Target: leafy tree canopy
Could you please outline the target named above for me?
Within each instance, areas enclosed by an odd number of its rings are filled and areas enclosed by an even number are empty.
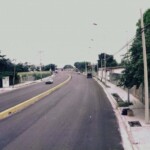
[[[18,63],[16,66],[16,72],[28,72],[29,70],[29,66],[22,63]]]
[[[125,70],[123,73],[120,84],[125,86],[126,87],[130,88],[134,86],[134,85],[138,87],[137,88],[141,85],[140,84],[144,82],[144,72],[143,57],[142,40],[141,34],[142,30],[141,29],[141,24],[139,19],[137,23],[136,37],[133,42],[129,51],[129,57],[124,57],[123,63],[124,61]],[[148,70],[148,74],[150,74],[150,9],[149,9],[144,13],[143,17],[144,23],[145,28],[144,28],[146,43],[147,54]],[[149,79],[149,84],[150,82],[150,77]]]
[[[12,75],[13,73],[14,64],[9,60],[11,59],[6,58],[6,55],[1,55],[1,52],[0,55],[0,78],[2,78],[4,76]]]
[[[73,66],[71,65],[66,65],[62,68],[67,69],[73,69]]]
[[[49,71],[50,70],[55,71],[55,70],[57,66],[54,64],[49,64],[45,66],[44,67],[44,71]]]
[[[101,68],[101,66],[104,67],[105,56],[106,54],[106,61],[107,67],[114,67],[118,65],[117,62],[113,57],[113,55],[109,55],[105,53],[101,53],[100,55],[99,53],[98,67]]]
[[[91,62],[75,62],[74,65],[79,71],[84,72],[87,66],[88,67],[90,63]]]

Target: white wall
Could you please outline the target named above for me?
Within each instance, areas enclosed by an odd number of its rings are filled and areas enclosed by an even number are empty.
[[[110,73],[113,73],[122,74],[122,71],[125,69],[123,68],[109,68],[111,69],[107,70],[106,75],[106,79],[109,80],[110,80]],[[104,80],[105,76],[105,69],[103,68],[104,69],[99,68],[98,75],[98,76],[101,80],[102,77]],[[108,68],[107,67],[107,69],[108,69]]]
[[[114,73],[121,74],[124,69],[125,68],[115,68],[117,69],[112,69],[112,73]]]

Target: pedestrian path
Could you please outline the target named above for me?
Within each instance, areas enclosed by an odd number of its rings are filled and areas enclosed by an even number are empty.
[[[134,104],[127,107],[130,108],[132,110],[134,115],[133,116],[123,115],[122,114],[123,107],[117,107],[117,105],[116,101],[111,94],[116,93],[121,97],[122,100],[126,101],[127,99],[127,92],[121,88],[107,81],[107,86],[106,86],[99,80],[98,79],[98,83],[102,86],[104,90],[107,94],[110,101],[114,107],[115,111],[117,111],[116,115],[119,115],[116,117],[122,119],[118,122],[123,122],[124,125],[120,124],[120,127],[125,129],[127,132],[130,143],[127,142],[127,136],[126,139],[123,139],[125,149],[127,150],[130,148],[134,149],[135,150],[150,150],[150,124],[146,124],[145,121],[145,111],[144,104],[139,101],[141,100],[139,100],[131,94],[130,95],[130,101]],[[126,137],[125,136],[123,130],[122,131],[122,138]],[[133,124],[131,123],[134,123],[134,126],[132,126]],[[137,126],[139,125],[139,122],[141,126]]]

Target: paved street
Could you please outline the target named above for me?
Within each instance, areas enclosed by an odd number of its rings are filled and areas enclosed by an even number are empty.
[[[1,94],[0,97],[0,111],[2,111],[9,108],[14,106],[18,104],[35,96],[55,86],[66,80],[68,78],[68,74],[63,72],[61,73],[58,74],[60,75],[55,75],[54,78],[54,82],[53,84],[49,84],[45,85],[45,82],[43,78],[43,82],[38,83],[34,84],[33,85],[18,89],[17,91],[15,90],[14,90],[10,92]]]
[[[6,119],[0,121],[0,149],[9,150],[75,150],[123,150],[121,142],[121,138],[118,127],[117,121],[111,105],[104,92],[94,79],[87,79],[84,75],[72,74],[72,80],[68,84],[46,97],[42,100],[20,112]],[[31,88],[36,88],[36,84]]]

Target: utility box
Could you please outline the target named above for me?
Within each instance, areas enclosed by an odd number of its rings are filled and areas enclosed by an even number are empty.
[[[9,76],[5,76],[7,77],[3,77],[2,80],[2,87],[5,88],[9,87]]]

